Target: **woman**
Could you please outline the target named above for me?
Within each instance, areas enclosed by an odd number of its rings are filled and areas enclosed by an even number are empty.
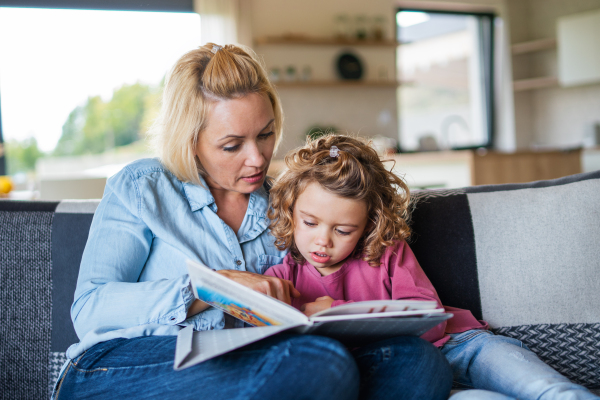
[[[386,343],[375,343],[352,355],[340,343],[325,337],[301,335],[279,335],[181,371],[172,370],[176,336],[181,327],[192,325],[198,330],[239,327],[243,324],[193,298],[184,259],[200,260],[223,275],[246,286],[290,303],[290,297],[299,295],[290,282],[261,275],[269,266],[280,263],[285,253],[277,250],[267,228],[268,193],[265,186],[266,172],[282,131],[282,113],[278,97],[252,51],[238,47],[208,44],[183,56],[174,66],[165,85],[161,115],[155,127],[160,159],[135,161],[109,180],[102,200],[94,216],[82,261],[71,315],[80,342],[68,348],[68,359],[54,392],[57,399],[94,398],[200,398],[321,399],[344,399],[381,397],[439,399],[448,397],[451,377],[447,363],[436,349],[419,338],[398,338]]]

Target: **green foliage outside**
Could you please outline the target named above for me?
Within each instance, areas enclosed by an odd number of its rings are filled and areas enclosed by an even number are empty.
[[[5,144],[7,175],[13,175],[20,172],[27,172],[35,169],[35,164],[38,158],[45,154],[38,149],[37,141],[35,138],[31,137],[22,141],[10,140]]]
[[[138,83],[131,85],[124,85],[114,91],[111,99],[105,103],[100,96],[89,97],[85,104],[77,107],[70,113],[62,129],[62,134],[55,148],[50,155],[55,156],[72,156],[88,154],[98,154],[117,147],[129,145],[145,137],[146,132],[159,112],[162,83],[156,86],[151,86]],[[6,143],[7,174],[12,175],[21,172],[27,172],[35,170],[36,159],[48,155],[38,150],[36,138],[29,138],[22,141],[12,140]]]
[[[74,109],[63,126],[63,132],[55,149],[52,154],[56,156],[91,154],[97,154],[113,148],[130,144],[141,139],[158,112],[160,93],[160,88],[137,83],[132,85],[125,85],[115,91],[110,101],[106,102],[102,100],[100,96],[90,97],[85,104]]]

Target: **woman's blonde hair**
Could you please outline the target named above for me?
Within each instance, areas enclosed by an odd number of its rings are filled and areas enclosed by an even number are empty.
[[[408,225],[410,196],[408,187],[402,179],[386,169],[375,150],[364,139],[331,134],[313,140],[308,139],[305,146],[289,153],[285,158],[287,169],[277,180],[270,192],[271,207],[267,215],[271,220],[270,228],[272,234],[276,239],[275,244],[279,250],[290,249],[291,255],[296,262],[303,263],[304,259],[295,245],[293,211],[296,200],[309,184],[315,182],[321,185],[324,190],[344,198],[366,201],[369,222],[351,257],[361,258],[373,266],[380,266],[380,259],[387,247],[392,245],[394,241],[407,239],[411,233]],[[329,154],[333,145],[339,149],[339,155],[335,158]]]
[[[189,52],[181,57],[169,72],[165,83],[160,114],[152,128],[154,146],[162,163],[182,181],[202,184],[199,175],[205,173],[200,160],[196,156],[195,151],[199,136],[207,125],[210,106],[212,102],[238,98],[254,93],[266,96],[272,105],[274,114],[274,129],[276,140],[275,149],[281,140],[283,115],[278,94],[268,79],[264,68],[253,51],[247,47],[232,45],[218,46],[212,43],[207,44]]]

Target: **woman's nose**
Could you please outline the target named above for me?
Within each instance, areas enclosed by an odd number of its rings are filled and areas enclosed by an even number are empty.
[[[255,144],[249,146],[248,151],[246,157],[246,165],[252,167],[262,168],[265,163],[265,159],[259,147]]]

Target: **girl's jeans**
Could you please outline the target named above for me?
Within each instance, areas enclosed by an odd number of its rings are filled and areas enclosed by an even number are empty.
[[[452,400],[478,399],[487,400],[500,400],[517,399],[521,400],[582,399],[600,399],[585,388],[572,382],[542,361],[520,341],[484,330],[470,330],[462,333],[450,334],[451,338],[441,349],[452,367],[455,387],[482,389],[483,390],[464,390],[452,396]]]
[[[448,398],[452,382],[450,366],[439,350],[429,343],[417,337],[400,337],[378,342],[350,352],[339,342],[325,337],[305,335],[277,335],[213,359],[180,371],[173,370],[176,336],[153,336],[130,339],[116,339],[97,344],[70,363],[62,375],[53,397],[59,400],[70,399],[261,399],[315,399],[348,400],[360,398],[373,399],[444,400]]]

